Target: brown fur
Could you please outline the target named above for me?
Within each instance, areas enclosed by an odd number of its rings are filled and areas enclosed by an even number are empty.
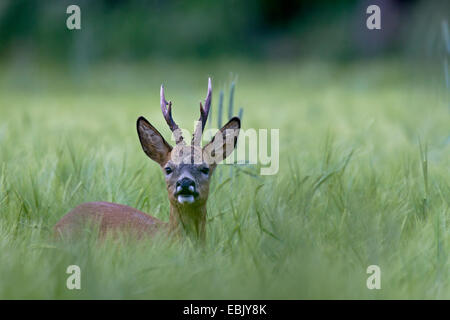
[[[110,231],[118,231],[120,232],[132,230],[133,234],[140,238],[146,235],[153,235],[159,230],[167,230],[168,224],[157,219],[138,210],[131,207],[119,204],[104,202],[91,202],[85,203],[78,206],[61,218],[54,228],[56,235],[64,237],[70,237],[79,235],[85,226],[93,222],[97,226],[101,237]]]

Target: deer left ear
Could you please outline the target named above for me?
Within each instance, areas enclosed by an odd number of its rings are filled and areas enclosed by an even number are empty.
[[[210,159],[212,163],[209,165],[216,165],[226,158],[232,153],[236,146],[239,133],[241,125],[239,117],[234,117],[219,130],[213,138],[203,149],[203,153],[207,159]]]
[[[143,117],[139,117],[137,121],[137,130],[140,142],[143,149],[147,156],[162,166],[168,161],[170,152],[171,152],[172,148],[165,140],[159,132]]]

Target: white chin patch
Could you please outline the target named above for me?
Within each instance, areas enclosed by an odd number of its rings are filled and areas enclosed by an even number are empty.
[[[181,204],[188,203],[193,203],[194,201],[194,196],[192,195],[178,195],[178,199],[177,197],[179,203]]]

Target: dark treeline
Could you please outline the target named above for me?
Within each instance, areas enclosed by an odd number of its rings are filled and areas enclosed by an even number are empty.
[[[0,57],[7,58],[22,54],[64,62],[73,58],[85,61],[96,61],[103,59],[141,60],[151,57],[162,57],[175,58],[184,57],[203,58],[225,55],[278,58],[290,58],[305,55],[322,55],[340,59],[398,51],[408,37],[408,24],[413,16],[425,6],[434,12],[441,12],[444,1],[426,5],[422,2],[393,0],[377,1],[344,0],[340,1],[324,0],[317,1],[235,0],[216,1],[206,0],[185,1],[179,0],[136,0],[132,1],[118,0],[54,0],[50,1],[26,0],[1,0],[0,5]],[[383,32],[369,32],[365,26],[366,9],[369,4],[379,4],[382,10]],[[75,3],[81,7],[82,30],[70,31],[66,28],[66,7]]]

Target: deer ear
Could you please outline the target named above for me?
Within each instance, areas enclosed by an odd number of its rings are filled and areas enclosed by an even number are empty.
[[[140,142],[143,149],[147,156],[162,166],[166,164],[169,159],[170,151],[171,153],[172,148],[165,140],[159,132],[143,117],[139,117],[137,121],[137,130]]]
[[[219,130],[213,138],[203,149],[203,153],[206,159],[210,159],[211,162],[210,165],[216,165],[229,156],[232,152],[235,149],[241,125],[239,117],[234,117]]]

